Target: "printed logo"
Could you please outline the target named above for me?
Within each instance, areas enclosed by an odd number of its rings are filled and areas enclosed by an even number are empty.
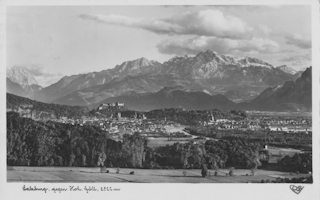
[[[294,193],[299,194],[302,190],[302,189],[305,187],[301,186],[290,185],[290,188]]]

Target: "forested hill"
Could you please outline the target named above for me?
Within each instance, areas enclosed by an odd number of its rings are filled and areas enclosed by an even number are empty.
[[[7,112],[7,165],[38,166],[98,166],[102,165],[128,167],[142,167],[142,158],[145,145],[145,139],[132,135],[125,135],[122,142],[118,142],[108,138],[106,132],[97,127],[91,126],[83,126],[59,123],[50,121],[47,122],[35,121],[29,118],[22,118],[17,113],[11,112]]]
[[[80,118],[81,116],[85,116],[89,115],[89,110],[87,107],[83,106],[71,106],[55,104],[49,104],[40,102],[26,98],[7,93],[7,111],[13,111],[18,112],[31,117],[32,118],[40,118],[44,116],[46,116],[49,118],[57,118],[61,117],[76,118]]]

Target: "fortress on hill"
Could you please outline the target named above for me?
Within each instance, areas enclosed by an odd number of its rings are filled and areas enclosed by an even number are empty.
[[[121,108],[125,106],[125,104],[121,102],[114,102],[112,103],[105,103],[100,105],[97,109],[98,110],[102,110],[110,108]]]

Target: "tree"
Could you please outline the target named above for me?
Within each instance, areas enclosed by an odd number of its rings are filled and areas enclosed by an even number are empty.
[[[234,176],[234,168],[232,166],[229,171],[229,176]]]
[[[74,160],[75,159],[75,155],[72,153],[71,152],[70,157],[69,166],[73,166]]]
[[[86,166],[86,155],[84,154],[82,154],[82,166]]]
[[[208,173],[207,166],[206,165],[202,165],[202,168],[201,173],[202,177],[207,177]]]

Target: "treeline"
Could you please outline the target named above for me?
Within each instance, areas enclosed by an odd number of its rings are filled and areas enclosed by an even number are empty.
[[[216,119],[242,119],[247,117],[246,113],[243,111],[238,111],[234,110],[230,111],[224,111],[215,109],[211,110],[187,110],[172,108],[168,109],[160,109],[154,110],[147,112],[144,113],[148,119],[153,119],[162,120],[165,118],[168,120],[176,122],[185,125],[196,125],[200,123],[200,122],[207,121],[211,120],[211,115]]]
[[[285,170],[288,171],[295,173],[301,173],[312,172],[312,154],[310,153],[304,153],[300,154],[296,154],[293,156],[292,157],[286,156],[279,161],[280,166]]]
[[[13,111],[18,111],[22,109],[26,110],[26,111],[30,112],[30,115],[38,115],[42,112],[47,113],[49,114],[50,118],[58,118],[62,117],[75,118],[79,118],[83,116],[88,116],[89,114],[89,110],[87,107],[83,106],[69,106],[65,105],[53,104],[44,103],[36,101],[26,98],[7,93],[7,109],[9,109]],[[22,107],[27,106],[26,109]]]
[[[273,132],[265,130],[236,130],[232,129],[228,130],[220,130],[215,127],[209,126],[192,126],[186,129],[186,131],[193,135],[202,136],[213,138],[228,140],[239,139],[247,140],[267,144],[278,147],[283,147],[305,149],[310,149],[311,151],[312,145],[312,133],[307,134],[305,133],[295,133],[277,132]]]
[[[197,169],[201,168],[203,164],[209,169],[213,169],[229,167],[246,168],[255,168],[260,165],[259,158],[260,157],[259,152],[262,148],[262,145],[258,143],[249,143],[242,140],[222,141],[224,140],[215,141],[211,140],[204,143],[206,144],[189,142],[183,144],[177,143],[171,146],[158,147],[154,149],[148,148],[146,154],[146,168],[160,168]]]
[[[132,167],[142,167],[142,165],[146,143],[145,139],[136,135],[125,135],[122,142],[109,139],[106,133],[98,128],[93,126],[83,126],[50,122],[43,122],[35,121],[29,118],[21,118],[17,113],[9,112],[7,115],[7,165],[37,166],[97,166],[104,165],[109,166]]]
[[[205,163],[209,168],[232,167],[250,168],[256,165],[257,158],[262,147],[260,143],[249,143],[241,140],[225,141],[207,141],[205,144],[192,142],[184,144],[177,143],[171,146],[159,147],[155,149],[147,147],[147,140],[138,134],[123,136],[123,141],[115,141],[109,138],[107,133],[94,126],[84,126],[65,124],[49,121],[45,122],[35,121],[29,118],[22,118],[16,113],[10,111],[7,115],[7,164],[12,165],[35,166],[97,166],[104,165],[110,167],[126,167],[149,168],[200,168]]]
[[[256,168],[261,164],[259,160],[267,159],[268,155],[263,150],[263,144],[259,142],[254,142],[247,140],[240,139],[226,140],[209,140],[204,143],[192,142],[182,144],[178,143],[162,147],[152,148],[147,147],[147,140],[138,134],[130,135],[124,135],[122,141],[116,141],[109,138],[106,132],[94,126],[85,126],[66,124],[49,121],[45,122],[35,121],[29,118],[22,118],[17,113],[11,112],[7,112],[7,165],[14,166],[93,166],[124,167],[156,169],[199,169],[204,165],[209,169],[223,168],[227,167],[244,168]],[[285,157],[279,162],[285,171],[298,171],[303,172],[312,170],[312,159],[311,154],[298,154],[292,157]]]

